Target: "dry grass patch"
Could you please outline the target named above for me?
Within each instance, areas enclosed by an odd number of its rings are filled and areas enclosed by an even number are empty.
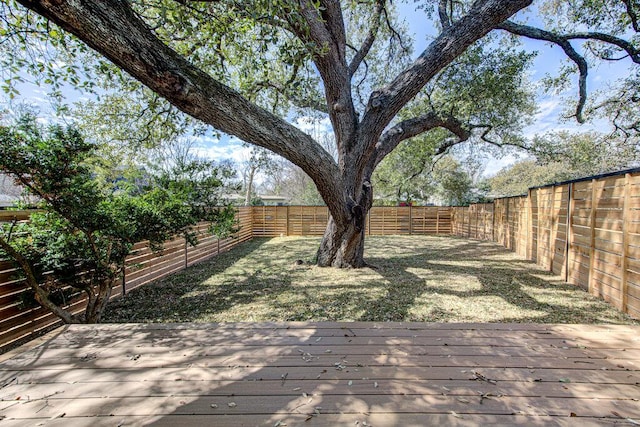
[[[104,319],[108,322],[220,322],[255,321],[389,321],[587,323],[637,323],[604,302],[544,271],[535,265],[493,243],[446,237],[424,236],[377,236],[367,238],[366,259],[374,268],[343,270],[315,267],[311,262],[319,243],[319,238],[289,238],[255,239],[213,259],[130,292],[126,297],[112,303]]]

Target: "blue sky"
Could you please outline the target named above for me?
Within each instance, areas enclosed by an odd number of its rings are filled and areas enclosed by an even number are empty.
[[[578,132],[585,132],[591,130],[606,131],[610,128],[606,122],[602,121],[580,125],[574,119],[564,120],[563,116],[565,103],[575,101],[578,93],[577,80],[577,73],[571,77],[571,85],[560,94],[548,94],[540,93],[536,100],[540,111],[533,117],[534,123],[523,130],[525,136],[530,137],[552,131],[567,130]],[[545,42],[522,38],[523,45],[526,50],[540,52],[535,59],[529,77],[534,85],[548,74],[555,75],[561,64],[566,63],[567,58],[560,47]],[[413,2],[400,2],[398,6],[400,14],[407,22],[410,30],[415,36],[415,52],[416,56],[426,48],[428,36],[434,32],[430,26],[430,22],[423,12],[417,8]],[[590,68],[587,85],[590,97],[598,90],[606,90],[607,86],[616,80],[629,74],[630,65],[627,61],[603,63],[596,68]],[[508,154],[500,158],[496,158],[487,153],[484,176],[492,176],[502,168],[515,162],[524,155],[516,156]],[[530,25],[536,25],[534,14],[530,9],[517,15],[512,19],[526,18]]]
[[[573,84],[562,93],[557,95],[540,95],[537,100],[540,111],[535,115],[533,124],[524,130],[525,135],[530,136],[551,131],[564,129],[582,131],[606,127],[605,122],[579,126],[575,120],[562,121],[563,102],[577,98],[577,76],[572,79]],[[240,163],[246,160],[250,149],[242,146],[241,141],[234,137],[224,136],[220,139],[206,136],[197,138],[197,152],[203,156],[216,159],[231,159]],[[524,45],[529,50],[536,50],[540,52],[535,61],[529,78],[534,84],[548,73],[553,74],[566,59],[560,48],[542,42],[524,39]],[[407,21],[410,33],[414,33],[416,42],[414,51],[416,56],[422,52],[427,45],[429,33],[434,33],[430,21],[421,10],[416,10],[413,2],[403,3],[398,3],[400,15]],[[615,62],[605,64],[590,70],[588,85],[590,92],[606,88],[606,84],[628,73],[628,64]],[[27,84],[20,86],[22,100],[39,106],[46,111],[49,102],[46,96],[46,89]],[[314,137],[330,131],[329,119],[314,120],[297,119],[294,124]],[[499,169],[516,161],[517,157],[511,154],[498,158],[487,154],[484,176],[494,175]],[[83,95],[69,88],[64,91],[69,102],[80,99]]]

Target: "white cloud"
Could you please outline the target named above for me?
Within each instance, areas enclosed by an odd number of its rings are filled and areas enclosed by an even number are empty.
[[[330,119],[327,117],[321,119],[317,119],[312,117],[307,116],[303,116],[296,119],[292,124],[299,129],[317,139],[322,134],[332,133],[332,129]]]
[[[236,137],[225,142],[215,142],[205,145],[201,145],[194,147],[193,151],[199,156],[205,158],[218,161],[231,160],[237,163],[241,163],[247,159],[250,156],[251,148],[241,144]]]

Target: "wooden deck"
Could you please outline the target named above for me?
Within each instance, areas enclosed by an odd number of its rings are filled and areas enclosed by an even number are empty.
[[[55,332],[33,349],[22,349],[0,363],[0,426],[122,426],[141,425],[164,426],[194,425],[211,426],[319,426],[530,425],[640,425],[640,326],[580,325],[371,323],[250,323],[244,324],[133,324],[65,327]]]

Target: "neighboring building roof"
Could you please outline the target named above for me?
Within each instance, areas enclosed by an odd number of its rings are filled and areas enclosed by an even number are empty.
[[[262,195],[258,194],[256,197],[260,199],[267,205],[284,204],[288,203],[289,199],[285,196],[271,195]],[[224,197],[230,201],[237,202],[244,202],[246,196],[238,194],[231,194]]]

